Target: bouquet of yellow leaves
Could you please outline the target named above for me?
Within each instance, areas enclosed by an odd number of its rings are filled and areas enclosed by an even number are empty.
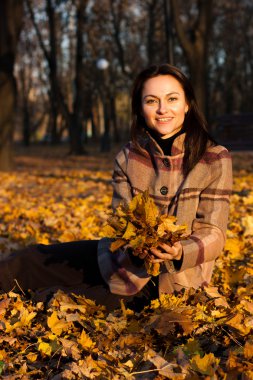
[[[149,252],[150,248],[158,247],[160,243],[165,243],[172,246],[175,242],[180,240],[186,231],[186,225],[175,225],[176,220],[175,216],[161,215],[153,200],[149,195],[148,190],[137,195],[128,203],[120,204],[108,219],[108,223],[103,230],[105,236],[115,239],[110,246],[111,252],[115,252],[120,248],[131,248],[133,255],[138,256],[145,250],[148,252],[144,259],[145,264],[148,274],[155,276],[160,273],[160,263],[152,263],[153,255]]]

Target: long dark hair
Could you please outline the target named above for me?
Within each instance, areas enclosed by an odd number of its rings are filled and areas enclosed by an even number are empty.
[[[185,118],[183,126],[186,134],[184,145],[185,154],[183,160],[183,171],[184,175],[187,175],[199,161],[205,152],[209,144],[215,145],[215,142],[207,131],[207,123],[197,104],[193,88],[189,79],[176,67],[169,64],[160,64],[151,66],[139,73],[134,83],[132,95],[132,115],[131,136],[132,140],[138,149],[143,150],[140,145],[139,140],[139,136],[142,135],[146,127],[146,124],[141,112],[142,108],[142,92],[144,84],[148,79],[162,75],[171,75],[180,83],[184,91],[186,100],[189,108]]]

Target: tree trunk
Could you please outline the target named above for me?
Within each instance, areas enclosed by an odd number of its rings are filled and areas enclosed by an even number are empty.
[[[58,92],[57,85],[58,87],[57,70],[57,46],[55,24],[55,19],[54,10],[52,4],[52,0],[46,0],[46,12],[48,17],[50,46],[49,59],[50,72],[49,76],[50,82],[50,98],[51,108],[50,123],[50,127],[51,141],[53,145],[59,143],[59,139],[57,127],[58,107]]]
[[[156,51],[156,47],[154,41],[155,28],[155,24],[156,14],[155,16],[156,1],[154,0],[152,2],[148,3],[148,24],[147,43],[147,51],[148,65],[154,64],[157,63]]]
[[[170,1],[171,0],[164,0],[164,13],[165,25],[166,45],[166,54],[167,62],[173,65],[174,63],[174,51],[173,47],[174,43],[173,38],[173,32],[172,24],[173,20],[171,12]]]
[[[26,76],[25,67],[24,65],[20,67],[20,72],[19,76],[20,82],[20,91],[19,89],[22,106],[22,117],[23,137],[23,142],[24,146],[29,146],[30,144],[31,130],[30,126],[30,122],[29,105],[28,107],[29,102],[28,97],[29,99],[29,92],[30,86],[26,86]]]
[[[72,122],[69,130],[70,144],[71,154],[76,154],[80,155],[85,153],[83,147],[83,127],[82,123],[84,115],[83,109],[84,103],[84,76],[83,61],[84,45],[83,38],[85,15],[85,10],[87,5],[87,1],[82,0],[77,3],[76,18],[77,18],[76,39],[77,43],[76,50],[75,77],[75,91],[73,109]]]
[[[193,28],[187,29],[187,24],[185,27],[180,18],[180,5],[178,0],[171,0],[171,5],[173,13],[173,20],[180,43],[185,53],[189,66],[193,85],[199,106],[203,113],[206,113],[206,101],[207,95],[206,91],[207,87],[207,62],[208,44],[210,36],[210,32],[212,21],[212,10],[213,0],[198,0],[198,16]]]
[[[51,140],[53,143],[57,143],[59,139],[59,136],[57,128],[57,117],[60,110],[65,119],[68,126],[71,124],[71,116],[67,106],[60,88],[57,73],[57,46],[55,26],[54,15],[54,9],[52,5],[52,0],[46,0],[46,12],[48,17],[49,29],[49,34],[50,46],[48,51],[46,47],[40,30],[36,21],[32,3],[31,0],[26,0],[26,2],[30,15],[32,22],[34,26],[39,43],[49,67],[50,97],[51,114],[50,121],[49,132],[51,136]]]
[[[110,105],[111,117],[111,121],[113,128],[113,138],[116,143],[120,142],[120,137],[118,129],[117,120],[116,106],[115,102],[116,94],[110,94]]]
[[[101,152],[109,152],[111,148],[110,133],[110,118],[111,120],[110,113],[110,100],[108,100],[108,97],[104,96],[103,100],[103,104],[104,124],[104,132],[101,138],[101,143],[100,148]]]
[[[13,116],[15,104],[16,90],[15,80],[13,71],[14,69],[15,56],[19,35],[21,30],[23,13],[23,2],[20,0],[1,0],[0,3],[0,170],[9,170],[13,167],[12,152],[12,145],[14,126]]]

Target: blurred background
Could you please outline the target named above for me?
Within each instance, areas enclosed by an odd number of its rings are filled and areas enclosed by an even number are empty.
[[[194,0],[0,0],[0,170],[10,170],[13,166],[13,155],[17,146],[67,146],[71,155],[85,155],[91,146],[102,152],[109,152],[114,145],[126,141],[129,136],[130,114],[130,97],[133,80],[138,72],[150,64],[169,62],[179,67],[191,78],[200,107],[208,119],[210,131],[218,141],[231,150],[253,150],[253,0],[228,1]]]

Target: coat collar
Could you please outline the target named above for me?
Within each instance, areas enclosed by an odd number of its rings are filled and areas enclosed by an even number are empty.
[[[140,141],[141,146],[145,149],[152,152],[153,154],[157,155],[164,156],[164,154],[161,148],[154,138],[152,137],[148,131],[145,131]],[[184,153],[184,144],[186,133],[183,133],[178,136],[175,139],[172,145],[171,154],[171,156],[177,156]]]

